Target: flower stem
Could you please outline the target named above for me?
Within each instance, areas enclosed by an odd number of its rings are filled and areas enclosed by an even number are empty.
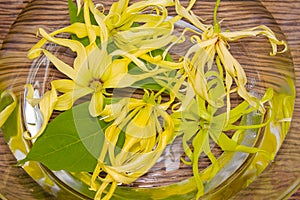
[[[217,0],[216,3],[214,10],[214,32],[216,33],[220,33],[221,31],[220,24],[217,19],[217,13],[221,0]]]

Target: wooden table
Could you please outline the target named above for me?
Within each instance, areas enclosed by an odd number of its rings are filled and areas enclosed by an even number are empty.
[[[0,199],[36,199],[37,196],[40,199],[52,199],[52,197],[41,189],[39,185],[32,180],[22,169],[14,166],[16,161],[7,146],[3,137],[0,132]],[[289,45],[294,62],[296,77],[300,77],[300,16],[299,12],[300,8],[300,0],[283,0],[279,1],[275,0],[262,0],[262,2],[271,13],[276,20],[282,30],[285,34]],[[290,131],[284,143],[280,152],[279,157],[285,157],[289,162],[279,168],[276,163],[270,168],[277,170],[286,170],[286,176],[281,177],[284,182],[288,176],[294,176],[298,177],[298,186],[299,188],[300,170],[300,147],[297,151],[297,156],[290,157],[288,146],[291,145],[296,145],[298,148],[300,144],[300,137],[297,136],[300,126],[300,96],[297,95],[295,106],[295,110],[293,120]],[[10,27],[22,9],[30,0],[2,0],[0,3],[0,47]],[[245,195],[253,193],[253,191],[262,190],[259,192],[264,192],[264,188],[255,188],[255,184],[252,184],[234,199],[242,198]],[[291,197],[288,198],[291,200],[300,199],[300,190],[290,190]],[[290,162],[298,163],[296,173],[291,174],[291,169],[288,167]],[[263,179],[268,176],[269,169],[267,169],[257,181],[265,180]],[[300,83],[297,78],[296,85],[297,94],[300,92]]]

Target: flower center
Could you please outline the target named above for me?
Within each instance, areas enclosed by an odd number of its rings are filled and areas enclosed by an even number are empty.
[[[90,81],[89,86],[89,87],[95,91],[96,92],[98,92],[102,90],[102,86],[103,82],[102,83],[101,79],[94,79]]]

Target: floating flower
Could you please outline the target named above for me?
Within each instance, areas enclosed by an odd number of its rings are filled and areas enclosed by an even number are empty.
[[[226,110],[215,107],[207,103],[204,99],[199,96],[195,96],[197,97],[192,99],[187,97],[181,104],[187,105],[184,109],[180,109],[172,114],[175,126],[175,129],[178,135],[182,135],[182,144],[187,158],[182,160],[185,164],[192,165],[193,173],[198,190],[196,199],[199,199],[204,193],[204,183],[211,180],[219,171],[223,167],[223,163],[216,158],[211,149],[211,143],[212,141],[224,151],[235,152],[237,151],[249,153],[259,153],[267,158],[269,161],[274,159],[274,155],[266,151],[259,148],[244,145],[239,143],[239,137],[247,130],[252,130],[259,129],[266,126],[273,117],[271,111],[262,114],[257,112],[257,108],[250,106],[248,102],[244,101],[229,111],[230,116],[228,121],[228,111]],[[211,165],[203,172],[199,173],[199,161],[201,154],[205,155],[211,160]],[[273,96],[273,90],[269,88],[260,101],[261,105],[269,104]],[[257,124],[243,125],[243,121],[248,117],[253,119],[258,117]],[[219,89],[213,88],[210,93],[214,99],[219,95]],[[226,134],[226,131],[232,131],[233,135],[231,138]],[[193,92],[193,88],[191,86],[188,88],[190,96]],[[226,87],[220,84],[216,87]]]
[[[94,171],[91,185],[93,190],[98,190],[95,199],[100,199],[104,190],[109,183],[112,183],[112,187],[121,183],[126,184],[130,184],[148,171],[156,162],[173,136],[173,132],[174,126],[171,118],[166,111],[169,107],[170,103],[173,102],[173,98],[171,97],[170,101],[165,103],[161,103],[161,97],[158,92],[156,95],[152,92],[145,91],[144,99],[136,99],[134,98],[124,99],[114,104],[108,104],[103,111],[101,115],[102,119],[113,123],[105,130],[105,142],[98,160],[98,164]],[[95,184],[93,183],[101,171],[108,173],[102,181],[103,182],[100,188],[96,188]],[[117,142],[122,132],[125,138],[124,143],[121,147],[117,147]],[[110,198],[113,191],[111,191],[103,198]],[[105,161],[105,156],[108,156],[109,161]]]
[[[257,98],[247,92],[245,87],[247,80],[244,70],[240,64],[232,55],[228,49],[227,42],[235,41],[242,38],[263,35],[268,38],[272,47],[272,51],[269,55],[276,55],[278,45],[283,45],[285,48],[280,53],[287,51],[287,46],[286,42],[278,40],[273,32],[267,27],[263,25],[240,31],[227,32],[222,32],[216,16],[220,1],[217,1],[214,14],[214,25],[206,25],[201,22],[197,16],[192,13],[194,12],[186,10],[177,0],[175,1],[177,14],[186,19],[198,29],[199,31],[187,29],[184,31],[190,31],[194,34],[191,38],[191,42],[194,44],[188,51],[184,57],[184,68],[189,78],[188,79],[198,95],[205,99],[210,103],[216,106],[221,107],[223,104],[219,102],[220,98],[213,99],[209,96],[207,88],[207,79],[205,75],[206,70],[211,70],[215,59],[224,70],[225,76],[227,102],[230,102],[229,95],[236,90],[240,97],[248,101],[251,106],[259,108],[260,112],[264,112],[264,108],[260,105]],[[234,90],[232,87],[234,81],[237,86]]]
[[[41,134],[45,128],[49,118],[54,110],[64,111],[70,109],[73,105],[75,101],[84,96],[91,94],[91,100],[89,106],[89,111],[92,116],[97,116],[102,112],[105,95],[111,95],[105,90],[109,88],[124,88],[130,86],[135,82],[155,75],[166,71],[166,69],[161,69],[153,70],[147,74],[137,75],[130,75],[128,72],[128,63],[133,62],[142,69],[147,70],[142,61],[138,59],[134,55],[118,51],[108,53],[107,49],[108,33],[106,26],[103,26],[103,22],[101,18],[97,17],[97,11],[92,9],[95,14],[94,16],[99,26],[92,25],[90,21],[90,16],[87,14],[89,10],[88,4],[86,2],[84,9],[85,24],[81,23],[75,23],[67,27],[60,29],[49,34],[43,29],[39,29],[39,33],[43,38],[35,45],[31,49],[28,54],[29,58],[33,59],[37,57],[42,53],[53,63],[58,70],[70,79],[53,80],[51,84],[52,87],[51,100],[42,100],[51,96],[43,95],[41,102],[48,102],[47,106],[40,105],[43,114],[44,121],[41,129],[35,138]],[[72,67],[58,58],[46,49],[41,47],[47,42],[51,42],[58,45],[64,46],[69,48],[77,54]],[[64,38],[55,37],[55,35],[65,32],[74,34],[81,38],[88,37],[90,42],[87,46],[76,40]],[[101,48],[96,42],[96,37],[100,37],[101,41]],[[146,59],[159,61],[148,55],[143,55]],[[55,91],[59,92],[62,95],[58,96],[54,95]],[[32,96],[28,94],[27,99],[33,100]],[[159,58],[162,64],[166,63]],[[32,91],[31,86],[28,91]],[[26,138],[31,138],[27,134]]]
[[[101,19],[104,23],[99,24],[101,29],[106,28],[108,37],[114,42],[121,51],[133,53],[138,51],[143,53],[164,47],[176,38],[173,34],[173,23],[167,19],[168,14],[167,9],[168,6],[173,6],[174,4],[173,0],[140,1],[129,5],[129,0],[121,0],[113,3],[108,13],[104,15],[104,10],[101,12],[95,8],[103,6],[99,4],[94,6],[91,0],[83,0],[85,1],[78,0],[77,3],[79,13],[83,3],[84,8],[88,7],[95,17]]]

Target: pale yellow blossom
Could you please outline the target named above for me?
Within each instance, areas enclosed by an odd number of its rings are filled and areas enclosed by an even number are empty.
[[[98,160],[98,164],[94,171],[91,186],[93,190],[98,190],[95,199],[101,199],[102,194],[108,183],[112,183],[114,185],[121,183],[126,184],[130,184],[148,171],[156,162],[173,136],[174,125],[172,119],[166,111],[171,103],[174,99],[171,97],[170,102],[162,103],[159,96],[147,91],[142,99],[126,98],[114,104],[108,104],[103,111],[101,115],[105,121],[112,122],[112,124],[105,130],[105,142]],[[94,183],[101,171],[107,172],[107,176],[102,181],[102,185],[98,189]],[[122,147],[117,147],[116,144],[121,132],[124,132],[125,141]],[[109,158],[110,164],[106,164],[105,159],[107,155]],[[111,196],[113,191],[110,191],[104,198]],[[158,121],[161,117],[162,121]]]
[[[215,11],[215,22],[214,26],[210,25],[206,25],[201,22],[198,17],[193,14],[193,12],[186,9],[176,0],[175,2],[178,15],[186,19],[200,31],[188,29],[184,31],[191,31],[194,35],[190,38],[193,45],[188,51],[184,57],[184,68],[189,78],[188,79],[194,88],[196,93],[213,105],[219,107],[223,106],[220,100],[224,97],[217,99],[213,99],[209,96],[207,88],[207,77],[205,77],[205,71],[211,69],[215,59],[224,69],[226,86],[226,94],[227,102],[229,102],[229,96],[231,92],[235,91],[252,106],[258,108],[260,112],[264,112],[264,108],[259,104],[259,100],[248,92],[245,87],[247,80],[244,70],[238,61],[231,54],[228,47],[228,42],[235,41],[242,38],[249,37],[254,37],[260,35],[266,36],[271,45],[272,49],[270,55],[274,55],[287,51],[287,45],[285,41],[278,40],[272,30],[263,25],[240,31],[231,31],[222,32],[220,26],[219,22],[216,21],[216,8]],[[277,47],[281,45],[285,47],[279,53]],[[232,87],[234,82],[237,86],[234,90]]]

